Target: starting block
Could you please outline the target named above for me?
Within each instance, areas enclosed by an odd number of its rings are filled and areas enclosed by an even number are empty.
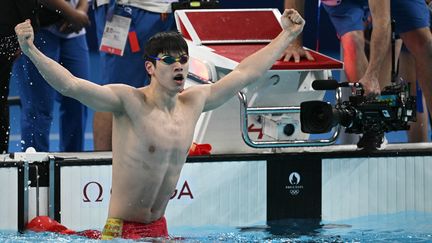
[[[317,143],[306,142],[310,135],[301,132],[299,106],[301,102],[309,100],[322,100],[324,96],[324,91],[314,91],[311,85],[314,80],[332,78],[331,71],[344,68],[342,62],[316,52],[309,50],[316,61],[302,60],[300,63],[277,61],[272,67],[262,78],[239,93],[240,105],[240,113],[237,98],[233,98],[219,108],[202,114],[195,130],[194,141],[198,143],[208,143],[212,145],[212,154],[243,153],[254,153],[261,152],[256,148],[266,148],[317,145]],[[211,82],[216,82],[235,68],[242,60],[265,46],[281,32],[282,28],[280,22],[281,13],[276,9],[201,9],[199,10],[176,10],[175,17],[177,28],[185,38],[188,44],[190,59],[190,68],[186,87]],[[319,141],[326,145],[330,144],[335,141],[338,134],[334,134],[330,139]]]

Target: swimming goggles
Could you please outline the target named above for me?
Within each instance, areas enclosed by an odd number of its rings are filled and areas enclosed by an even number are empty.
[[[188,62],[189,56],[185,54],[182,55],[178,57],[174,57],[169,55],[161,56],[163,57],[148,56],[151,58],[155,60],[157,60],[161,61],[166,64],[169,65],[174,64],[172,63],[178,62],[182,64],[184,64]]]

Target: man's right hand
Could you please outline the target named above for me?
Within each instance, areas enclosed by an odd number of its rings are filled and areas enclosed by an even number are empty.
[[[62,29],[60,29],[61,32],[65,31],[66,27],[71,31],[69,32],[77,32],[81,30],[81,29],[90,25],[90,20],[86,12],[83,11],[78,9],[74,9],[73,14],[72,16],[66,16],[66,20],[67,25]]]
[[[380,87],[379,83],[378,78],[372,75],[365,74],[359,81],[359,83],[361,83],[363,87],[364,93],[364,95],[370,98],[374,98],[380,95]]]
[[[34,40],[34,33],[30,20],[25,20],[25,22],[18,24],[15,28],[15,30],[20,47],[23,53],[27,55],[27,52],[28,54],[30,48],[34,46],[33,42]]]

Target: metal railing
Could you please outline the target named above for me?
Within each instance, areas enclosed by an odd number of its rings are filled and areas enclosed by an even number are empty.
[[[240,113],[241,130],[243,139],[248,146],[255,148],[277,148],[290,147],[313,146],[325,146],[334,144],[340,132],[340,125],[337,125],[329,138],[321,139],[312,139],[308,140],[302,139],[282,140],[262,141],[253,140],[249,135],[248,129],[249,125],[249,116],[252,115],[277,114],[300,113],[300,106],[270,107],[248,107],[247,96],[243,92],[239,92],[238,97],[240,101]],[[340,91],[336,92],[336,97],[337,101],[340,101]]]

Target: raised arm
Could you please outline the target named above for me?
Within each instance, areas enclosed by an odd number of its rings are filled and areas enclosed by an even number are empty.
[[[64,95],[74,98],[86,105],[98,111],[108,111],[113,112],[120,111],[121,107],[121,100],[109,86],[101,86],[74,76],[66,69],[56,62],[46,56],[36,48],[33,42],[34,38],[34,32],[29,20],[26,21],[17,25],[15,29],[22,52],[29,57],[46,81],[55,89]]]
[[[216,83],[209,86],[210,90],[206,102],[204,110],[208,110],[213,109],[221,105],[231,98],[239,91],[253,82],[259,80],[270,67],[274,64],[276,60],[280,58],[283,52],[292,41],[300,34],[304,27],[305,21],[297,11],[291,9],[289,10],[285,10],[281,18],[281,21],[283,29],[281,33],[265,47],[245,59],[231,72]]]
[[[391,33],[390,0],[382,0],[378,1],[374,0],[369,0],[369,6],[371,13],[373,29],[370,44],[370,60],[365,74],[359,81],[363,85],[366,94],[379,94],[380,90],[378,77],[381,69],[384,67],[383,62],[391,62],[391,60],[384,60],[388,56],[387,54],[391,45]]]

